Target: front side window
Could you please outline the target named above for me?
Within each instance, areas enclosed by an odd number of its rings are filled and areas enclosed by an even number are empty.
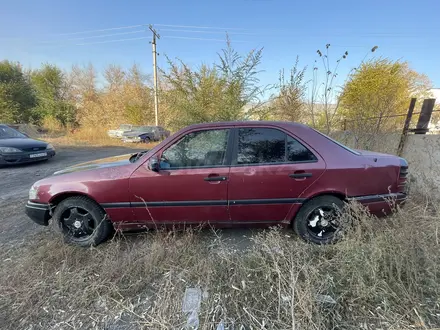
[[[161,158],[161,168],[167,168],[171,169],[176,168],[209,167],[221,166],[226,164],[226,153],[229,134],[230,129],[220,129],[216,130],[208,130],[193,132],[188,134],[164,151]]]
[[[238,131],[238,140],[237,165],[254,164],[288,163],[303,162],[314,162],[318,160],[313,153],[297,140],[277,129],[267,128],[240,128]]]

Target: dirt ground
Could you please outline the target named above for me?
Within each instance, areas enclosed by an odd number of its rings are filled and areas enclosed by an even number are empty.
[[[27,217],[24,211],[28,195],[28,192],[33,183],[52,174],[56,171],[72,165],[96,159],[137,152],[140,150],[124,147],[58,147],[56,156],[53,159],[42,162],[21,165],[17,165],[0,168],[0,241],[2,243],[24,239],[30,234],[36,233],[47,228],[35,224]]]
[[[0,168],[0,243],[6,243],[14,245],[26,241],[35,234],[45,231],[49,231],[50,228],[38,225],[28,218],[25,213],[25,207],[28,197],[28,192],[33,183],[41,179],[51,175],[56,171],[60,170],[69,166],[92,160],[119,155],[134,153],[140,151],[139,146],[127,147],[103,147],[65,146],[56,148],[57,154],[53,159],[43,162],[11,166]],[[248,247],[252,244],[249,239],[255,232],[259,232],[261,229],[254,229],[239,228],[232,230],[226,230],[223,238],[240,249],[244,249]],[[202,236],[206,235],[211,239],[211,230],[205,229]],[[286,229],[286,234],[292,234],[290,229]]]

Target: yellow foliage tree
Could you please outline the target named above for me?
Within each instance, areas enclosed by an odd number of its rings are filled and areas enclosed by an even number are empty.
[[[428,78],[424,75],[418,73],[410,68],[407,62],[393,61],[387,59],[379,58],[361,64],[359,68],[355,70],[345,85],[340,98],[341,115],[347,122],[347,129],[357,133],[367,133],[371,134],[398,129],[402,126],[405,116],[396,116],[406,113],[411,97],[424,98],[431,85]]]

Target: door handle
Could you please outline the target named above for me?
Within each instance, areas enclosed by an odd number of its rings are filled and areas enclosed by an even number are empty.
[[[218,181],[226,181],[227,179],[227,177],[223,176],[207,176],[209,177],[205,177],[204,180],[207,181],[211,182]]]
[[[289,174],[289,177],[296,179],[301,178],[305,178],[312,177],[312,173],[300,172],[301,173],[297,173]]]

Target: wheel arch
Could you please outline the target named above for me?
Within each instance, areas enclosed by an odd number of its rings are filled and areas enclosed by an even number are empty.
[[[324,196],[334,196],[342,200],[343,201],[347,201],[347,195],[341,192],[334,190],[330,190],[328,191],[324,191],[318,192],[308,197],[306,197],[303,203],[304,204],[310,200],[311,200],[317,197]]]
[[[99,206],[105,211],[101,206],[94,198],[87,194],[82,192],[62,192],[60,193],[55,195],[49,200],[49,204],[55,206],[57,205],[64,200],[71,197],[85,197],[97,204]]]
[[[324,191],[318,192],[308,197],[304,198],[303,202],[302,203],[297,209],[292,212],[291,213],[287,219],[287,221],[290,219],[290,222],[286,222],[284,223],[288,224],[293,225],[294,222],[297,216],[300,211],[304,206],[306,203],[318,197],[325,196],[333,196],[338,198],[343,201],[347,201],[347,197],[346,194],[337,191],[331,190],[329,191]]]

